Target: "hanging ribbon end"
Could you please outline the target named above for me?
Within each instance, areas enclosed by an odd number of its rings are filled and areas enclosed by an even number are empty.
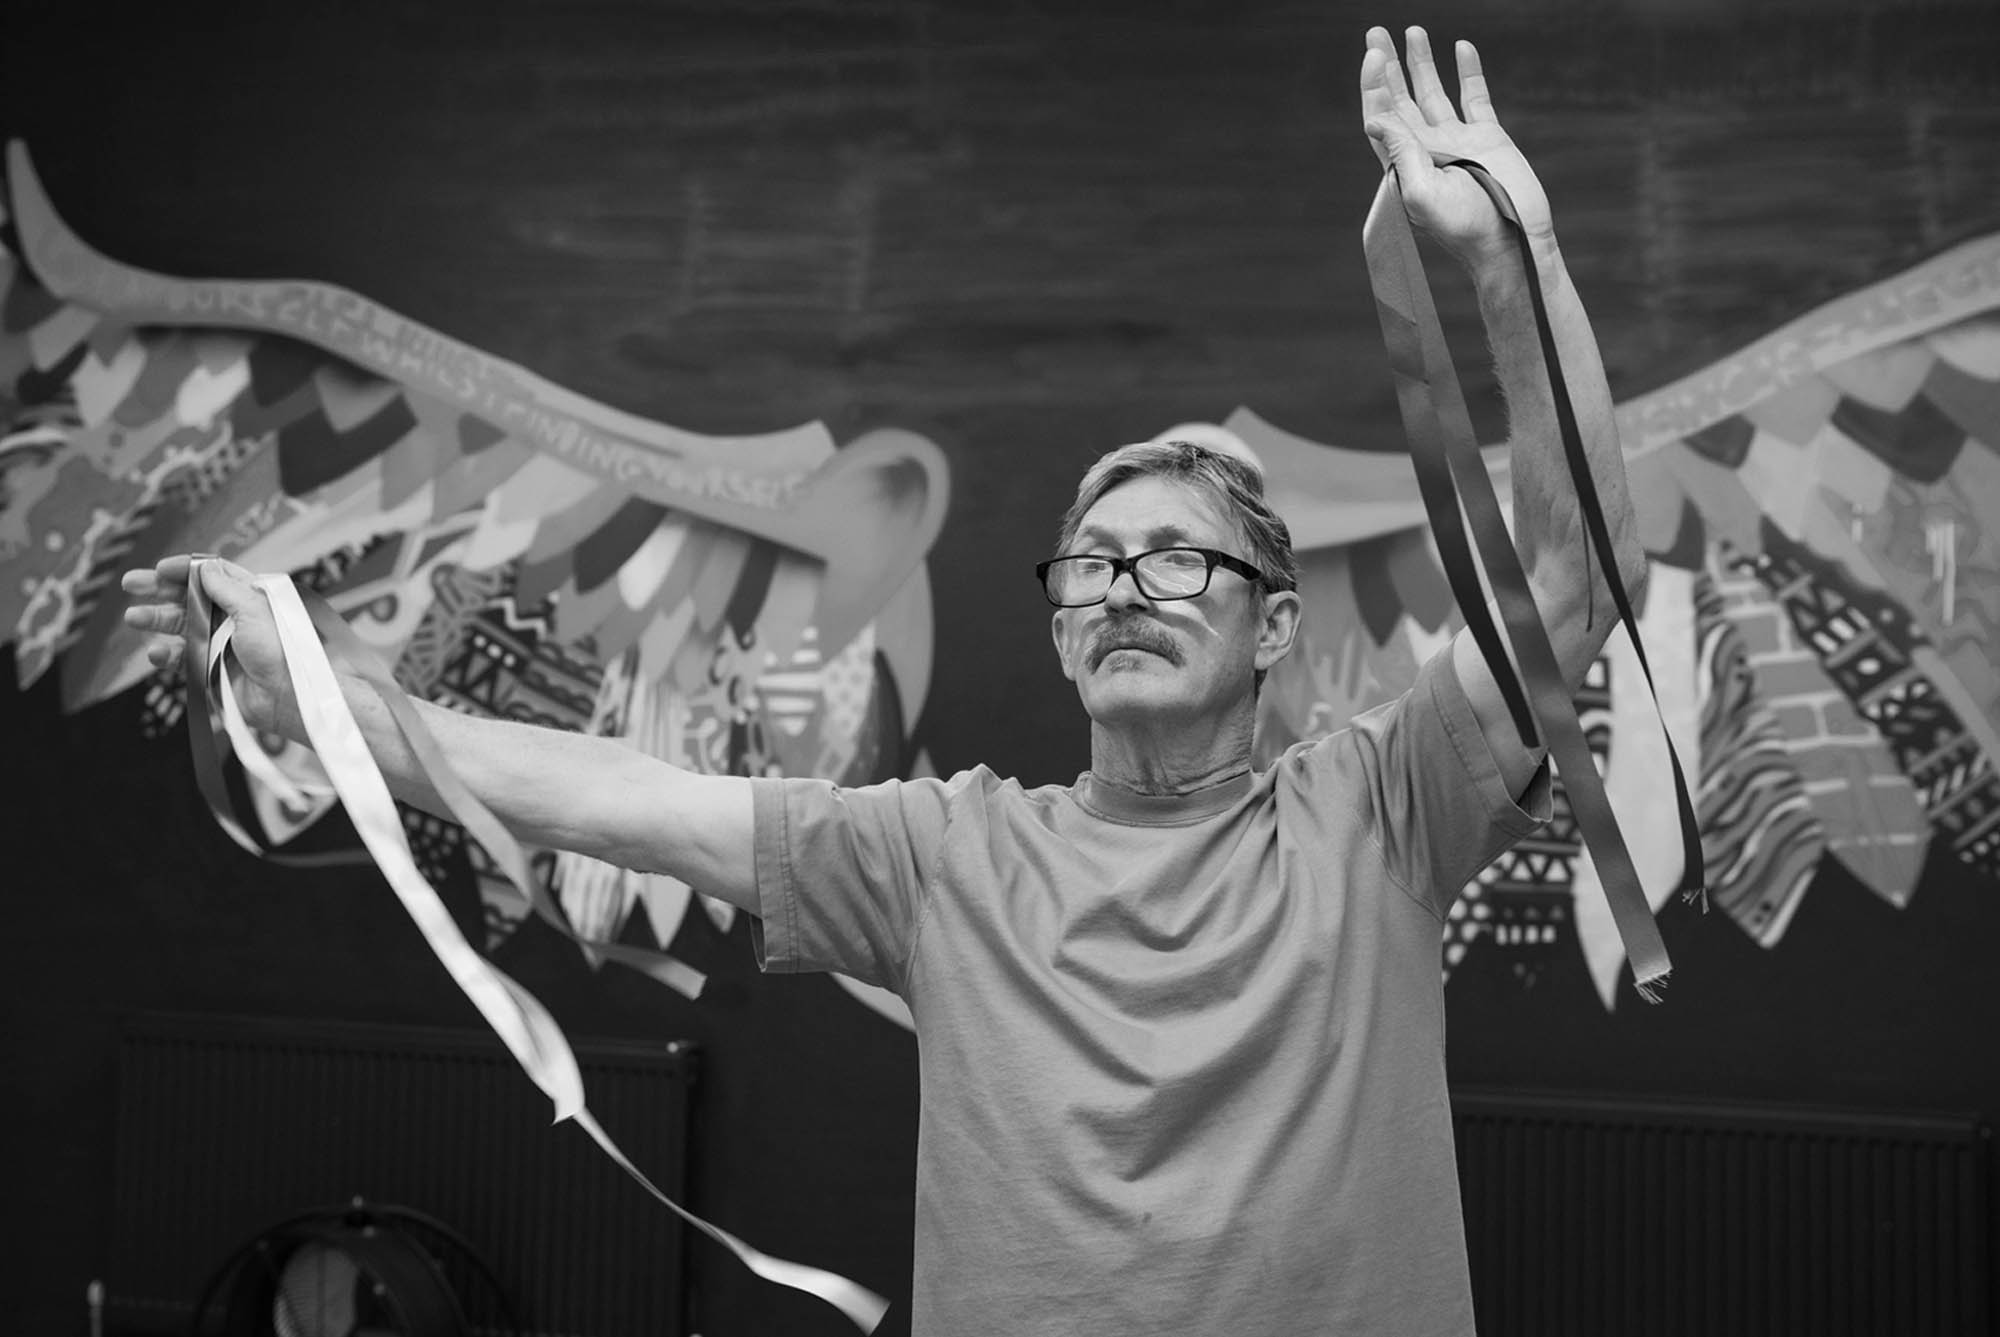
[[[881,1297],[862,1289],[860,1295],[853,1298],[848,1305],[842,1306],[847,1315],[863,1333],[872,1334],[880,1324],[889,1307],[888,1302]]]
[[[1670,972],[1664,971],[1648,977],[1636,979],[1635,988],[1640,997],[1648,1003],[1656,1005],[1664,1001],[1663,994],[1668,983]]]
[[[672,955],[662,952],[648,959],[640,960],[627,959],[626,963],[690,1000],[699,1000],[705,992],[709,980],[706,974],[691,967]]]

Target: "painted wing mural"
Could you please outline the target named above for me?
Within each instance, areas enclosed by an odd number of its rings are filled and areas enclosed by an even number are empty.
[[[1618,407],[1642,538],[1654,563],[1641,622],[1669,734],[1693,777],[1714,906],[1767,949],[1782,938],[1823,859],[1833,859],[1890,905],[1905,906],[1931,848],[1940,842],[1971,870],[2000,875],[2000,677],[1991,650],[2000,627],[2000,235],[1986,235],[1817,309],[1709,367]],[[1271,674],[1262,702],[1260,761],[1402,691],[1418,662],[1459,626],[1407,465],[1398,457],[1337,449],[1289,435],[1245,408],[1221,425],[1185,424],[1162,436],[1205,432],[1255,453],[1299,547],[1307,617],[1300,649]],[[1457,906],[1443,946],[1446,975],[1483,936],[1530,982],[1564,935],[1575,933],[1605,1005],[1611,1007],[1623,956],[1588,853],[1582,850],[1558,785],[1555,821],[1484,871]],[[1615,636],[1579,696],[1579,710],[1655,910],[1669,897],[1682,869],[1663,737],[1630,645]],[[1505,458],[1493,457],[1496,482],[1505,487]]]
[[[92,252],[60,223],[17,144],[10,151],[0,282],[0,629],[23,689],[54,673],[66,711],[144,686],[148,729],[164,733],[185,709],[178,679],[151,670],[142,638],[123,629],[117,572],[175,551],[214,551],[256,569],[289,572],[327,598],[415,694],[461,710],[610,735],[687,768],[715,773],[815,775],[861,783],[912,769],[906,741],[926,695],[932,663],[931,609],[924,558],[943,521],[946,465],[935,444],[905,431],[874,431],[838,448],[820,423],[755,437],[704,437],[601,407],[344,291],[309,283],[190,282],[138,272]],[[729,909],[672,880],[546,852],[535,861],[578,933],[615,938],[640,914],[663,949],[695,906],[728,924]],[[411,843],[432,874],[463,857],[482,886],[490,951],[528,908],[458,826],[409,813]],[[298,839],[334,800],[288,801],[243,775],[273,845]],[[295,781],[322,781],[311,753],[286,747],[274,759]],[[701,977],[669,957],[654,975],[691,994]],[[846,981],[863,1000],[894,1017],[901,1004]]]
[[[0,242],[0,627],[23,687],[54,673],[67,710],[142,688],[150,728],[165,732],[182,711],[179,683],[151,671],[118,619],[114,573],[170,550],[215,550],[259,569],[292,571],[331,600],[416,693],[459,709],[602,732],[694,769],[864,779],[922,769],[905,744],[929,685],[932,645],[924,556],[942,521],[947,479],[938,449],[907,432],[875,431],[838,449],[819,424],[755,437],[711,438],[616,414],[343,291],[308,283],[191,282],[136,272],[92,252],[63,228],[15,147]],[[2000,236],[1985,236],[1817,309],[1694,375],[1619,405],[1643,539],[1654,561],[1642,622],[1669,731],[1695,781],[1713,904],[1764,947],[1780,942],[1825,858],[1901,907],[1935,842],[1988,875],[2000,860],[2000,680],[1989,650],[2000,610]],[[1242,409],[1223,424],[1172,428],[1245,447],[1261,459],[1299,549],[1308,617],[1301,647],[1266,683],[1259,744],[1263,759],[1395,694],[1459,624],[1406,459],[1306,442]],[[1528,981],[1573,933],[1608,1007],[1623,963],[1593,867],[1558,791],[1556,821],[1486,870],[1458,904],[1442,950],[1446,975],[1484,938]],[[1615,637],[1578,703],[1655,908],[1680,875],[1661,735],[1630,647]],[[673,881],[547,853],[538,863],[579,932],[615,935],[641,914],[662,945],[703,902]],[[294,804],[245,779],[274,844],[302,837],[327,801]],[[485,858],[456,827],[411,815],[412,843],[433,867]],[[493,946],[525,909],[501,879],[481,875]],[[311,755],[295,749],[276,758],[297,779],[314,780]],[[872,1006],[906,1023],[896,1000],[842,981]],[[659,975],[683,990],[699,982],[684,966]]]

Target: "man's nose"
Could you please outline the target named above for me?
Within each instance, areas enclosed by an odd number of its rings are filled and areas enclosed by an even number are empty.
[[[1138,585],[1134,570],[1128,569],[1118,573],[1106,593],[1104,604],[1111,609],[1126,609],[1150,606],[1150,601]]]

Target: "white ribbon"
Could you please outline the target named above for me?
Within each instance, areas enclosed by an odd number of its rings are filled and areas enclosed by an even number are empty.
[[[554,1103],[557,1123],[570,1118],[621,1168],[657,1200],[739,1258],[757,1277],[809,1293],[836,1307],[864,1332],[872,1332],[886,1312],[888,1302],[844,1276],[767,1255],[683,1208],[634,1165],[587,1111],[579,1067],[562,1031],[538,1000],[471,948],[440,898],[418,869],[391,793],[348,706],[310,615],[288,576],[267,574],[253,581],[269,602],[308,738],[356,831],[440,961],[535,1083]],[[261,753],[217,667],[233,627],[233,619],[219,626],[205,652],[207,691],[220,691],[224,731],[242,763],[264,778]],[[189,570],[189,591],[211,626],[214,620],[197,569]],[[387,674],[369,674],[378,691]],[[500,858],[502,868],[519,860]]]

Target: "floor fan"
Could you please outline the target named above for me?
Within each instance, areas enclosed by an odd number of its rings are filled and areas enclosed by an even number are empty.
[[[265,1229],[228,1259],[210,1279],[196,1307],[190,1331],[193,1337],[468,1337],[471,1331],[460,1297],[446,1274],[447,1257],[458,1275],[476,1277],[495,1299],[508,1333],[520,1331],[512,1305],[488,1267],[462,1237],[433,1218],[406,1208],[366,1204],[358,1199],[349,1205],[314,1210]]]

